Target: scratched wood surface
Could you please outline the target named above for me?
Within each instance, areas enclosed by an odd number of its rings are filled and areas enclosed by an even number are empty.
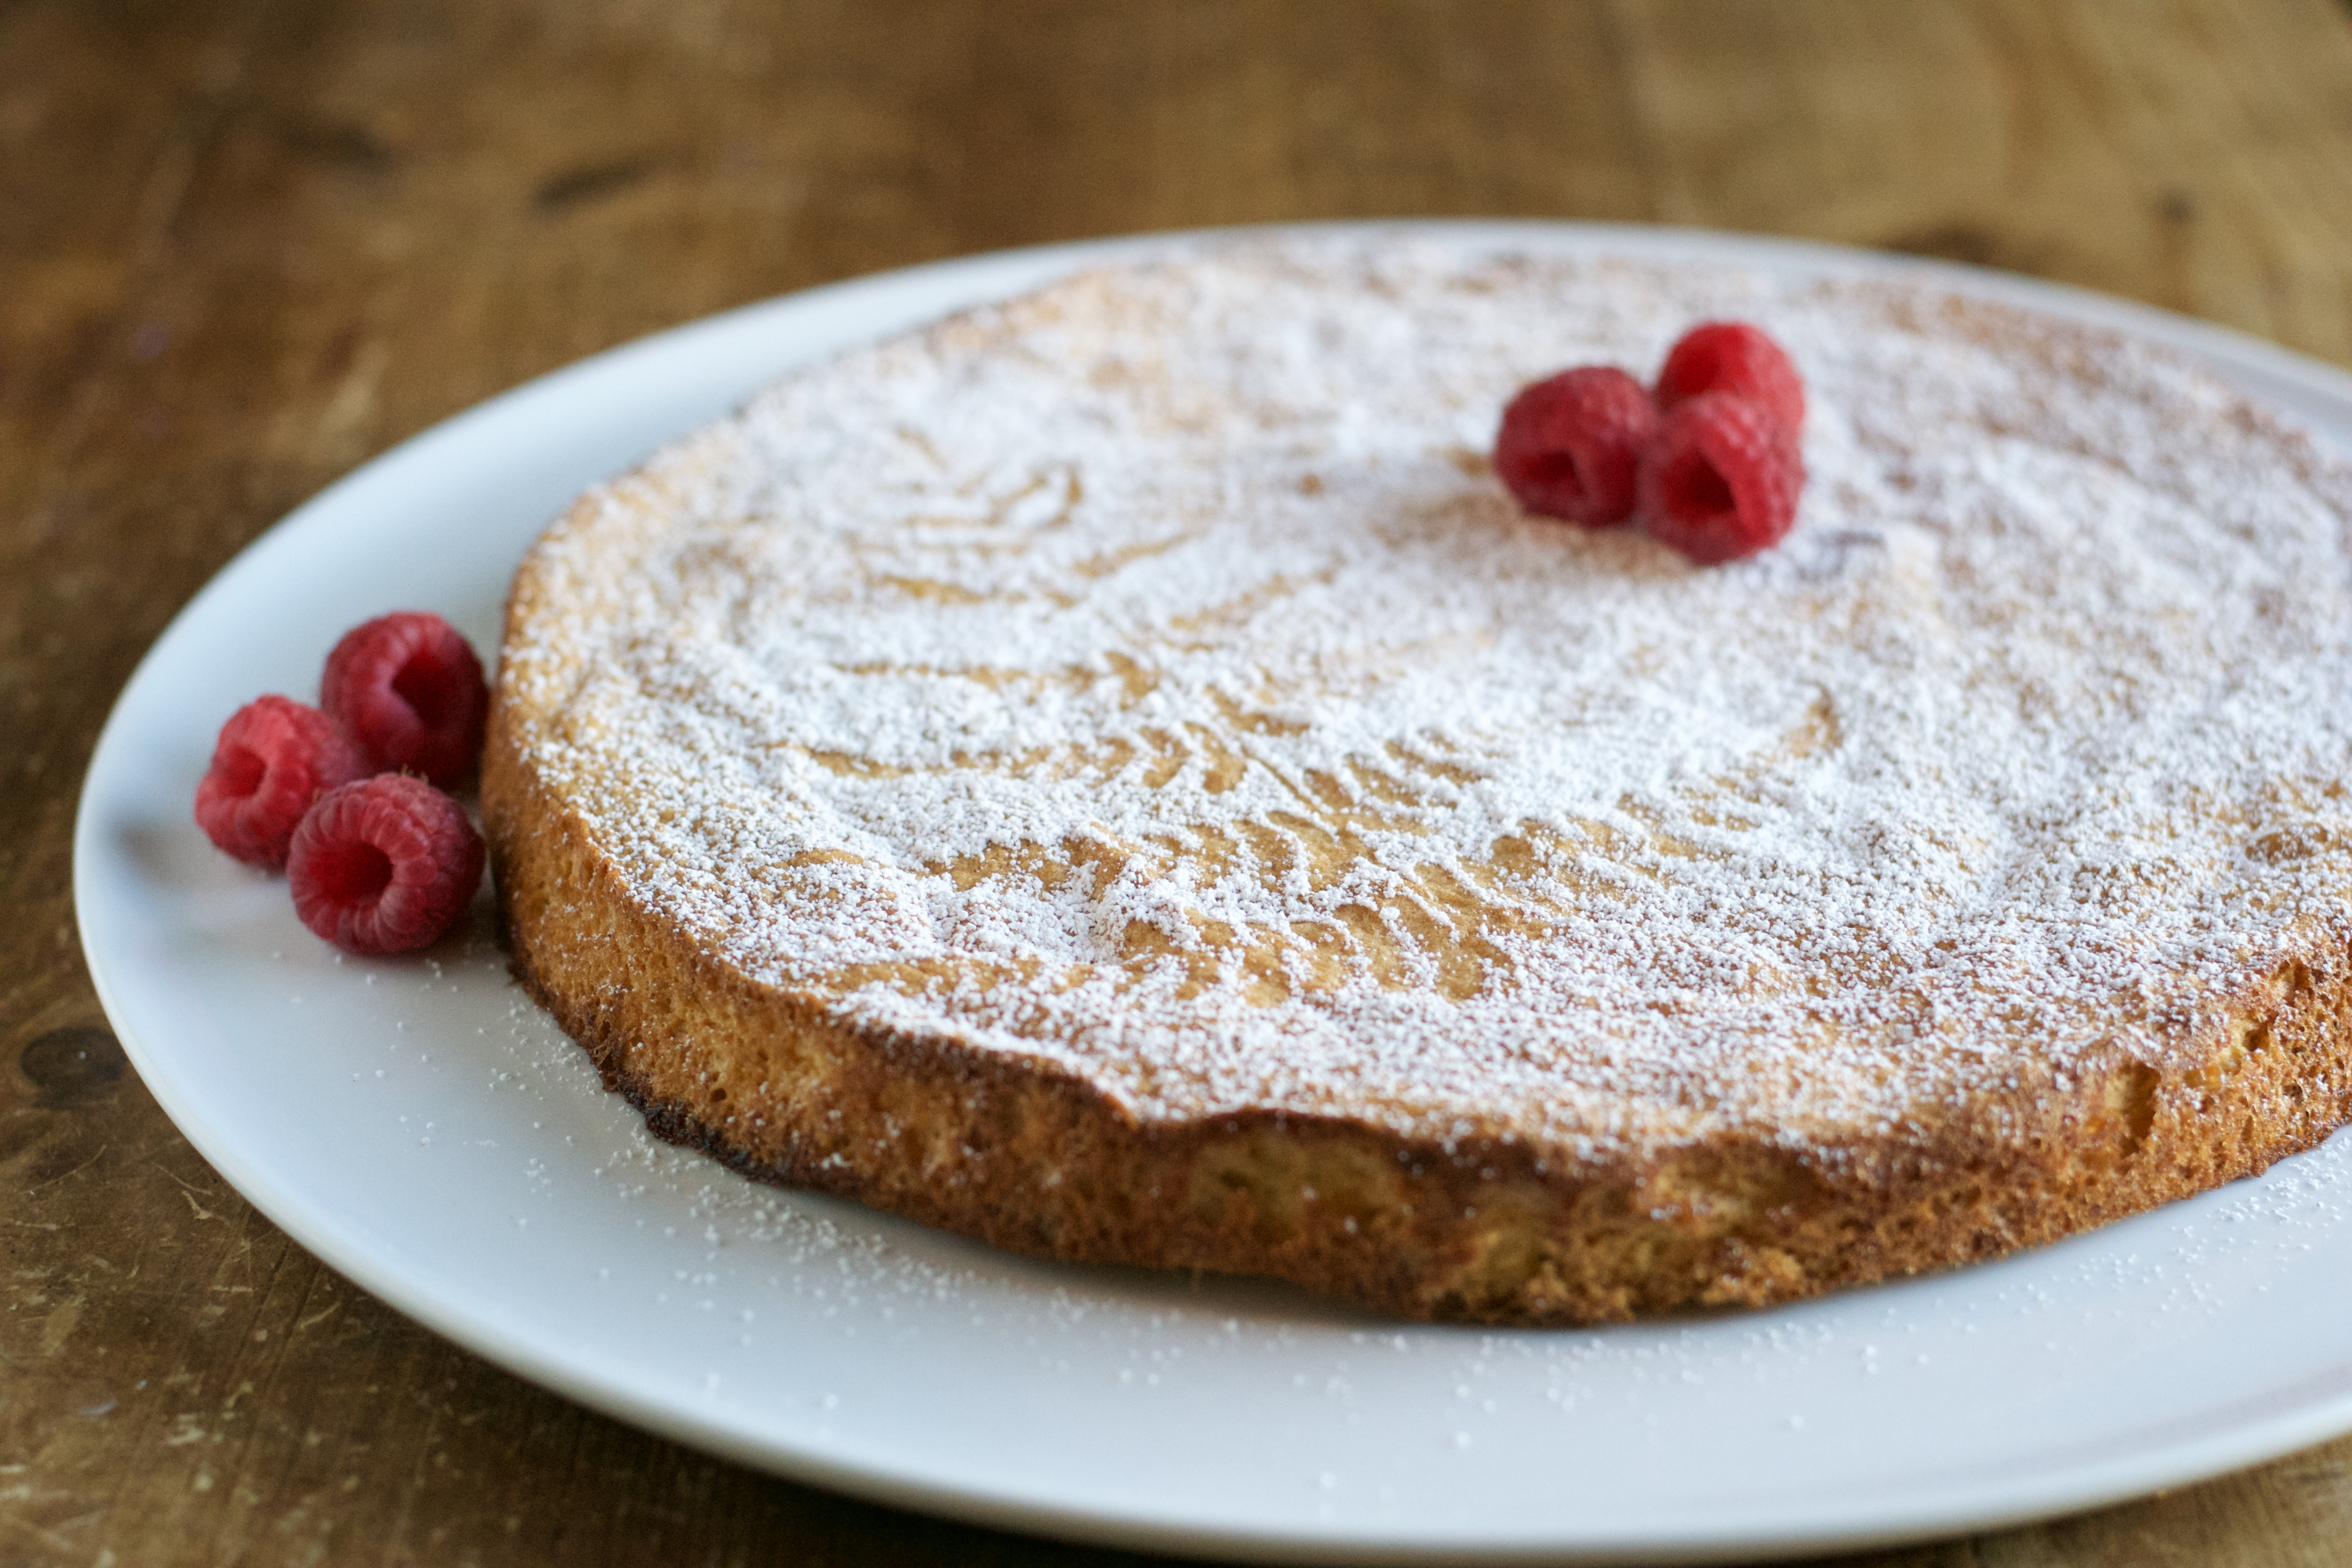
[[[2337,0],[1990,0],[1557,4],[790,3],[744,0],[0,0],[0,1564],[1109,1563],[1120,1554],[971,1530],[778,1482],[592,1415],[447,1345],[326,1271],[239,1200],[176,1133],[123,1062],[90,989],[70,922],[69,829],[79,780],[110,701],[164,622],[233,552],[307,495],[385,446],[530,375],[650,329],[843,275],[996,247],[1131,230],[1311,216],[1507,214],[1701,224],[1944,254],[2142,298],[2352,365],[2352,9]],[[2339,1564],[2352,1560],[2352,1438],[2230,1478],[2089,1516],[1855,1560],[1882,1565]]]

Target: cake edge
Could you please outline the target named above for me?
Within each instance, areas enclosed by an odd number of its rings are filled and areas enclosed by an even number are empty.
[[[1583,1158],[1505,1129],[1440,1140],[1342,1117],[1257,1109],[1180,1121],[1143,1122],[1104,1092],[1045,1061],[832,1018],[814,996],[761,984],[691,944],[630,894],[587,825],[538,780],[507,701],[495,708],[481,784],[491,862],[514,974],[665,1141],[704,1151],[751,1178],[836,1194],[1034,1258],[1271,1276],[1411,1319],[1529,1325],[1587,1325],[1708,1308],[1763,1306],[1995,1258],[2220,1186],[2321,1142],[2352,1115],[2352,969],[2339,942],[2312,943],[2229,998],[2167,1072],[2116,1051],[2064,1099],[1978,1100],[1953,1114],[1824,1149],[1749,1134]]]

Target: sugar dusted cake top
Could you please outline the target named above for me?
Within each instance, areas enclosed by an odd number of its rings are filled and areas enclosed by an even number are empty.
[[[1822,1146],[1964,1102],[1985,1119],[2128,1057],[2165,1068],[2246,985],[2347,921],[2352,880],[2352,605],[2347,472],[2188,363],[2109,334],[1897,284],[1787,280],[1690,264],[1459,254],[1349,239],[1213,247],[1069,281],[800,372],[576,507],[527,563],[535,609],[502,677],[535,716],[518,743],[572,804],[632,895],[749,977],[854,1018],[1076,1073],[1148,1123],[1258,1106],[1355,1118],[1416,1137],[1497,1133],[1595,1152],[1739,1131]],[[1520,515],[1485,468],[1498,408],[1525,380],[1582,360],[1648,366],[1693,321],[1752,319],[1787,345],[1809,383],[1808,488],[1794,533],[1762,557],[1697,569],[1633,530],[1587,532]]]

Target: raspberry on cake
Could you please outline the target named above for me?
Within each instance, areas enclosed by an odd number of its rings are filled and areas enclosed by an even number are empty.
[[[2223,1183],[2318,1142],[2352,1115],[2352,474],[2192,364],[2126,338],[1910,284],[1779,279],[1720,267],[1318,241],[1201,248],[1073,279],[808,367],[573,505],[528,553],[512,584],[483,777],[484,814],[516,970],[657,1130],[767,1178],[824,1188],[1040,1256],[1267,1273],[1413,1317],[1561,1323],[1769,1301],[2003,1254]],[[1563,364],[1654,364],[1693,321],[1747,320],[1799,352],[1809,378],[1805,511],[1775,549],[1697,573],[1645,532],[1531,522],[1476,458],[1512,391]],[[1750,535],[1783,527],[1771,443],[1696,395],[1654,479],[1664,513]]]
[[[1497,477],[1528,511],[1592,527],[1622,522],[1633,512],[1636,498],[1636,473],[1641,453],[1655,434],[1659,416],[1649,395],[1629,374],[1613,366],[1580,366],[1535,383],[1517,393],[1505,408],[1493,458]]]
[[[1807,408],[1802,379],[1785,352],[1769,334],[1749,322],[1715,321],[1696,327],[1678,340],[1668,353],[1656,384],[1656,403],[1662,413],[1670,412],[1686,400],[1709,393],[1731,393],[1751,399],[1794,434],[1802,430]]]
[[[1793,430],[1758,402],[1733,393],[1710,391],[1677,404],[1664,417],[1642,456],[1638,482],[1640,506],[1652,535],[1702,565],[1733,560],[1778,543],[1793,526],[1805,478],[1802,458]]]

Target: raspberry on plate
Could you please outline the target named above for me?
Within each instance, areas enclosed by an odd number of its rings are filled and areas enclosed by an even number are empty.
[[[1755,552],[1779,542],[1792,527],[1804,477],[1801,450],[1792,429],[1756,403],[1731,393],[1700,394],[1665,414],[1656,437],[1643,454],[1639,481],[1641,506],[1653,535],[1699,563],[1718,563]]]
[[[488,708],[488,693],[481,664],[464,638],[439,616],[425,612],[398,612],[366,622],[345,635],[329,655],[321,685],[321,707],[341,722],[379,770],[408,770],[445,788],[461,784],[478,761]]]
[[[484,843],[455,800],[427,783],[407,775],[386,773],[337,789],[318,801],[295,831],[287,868],[298,915],[311,931],[346,952],[371,955],[402,952],[428,944],[441,936],[467,908],[480,879],[485,858]]]
[[[373,772],[362,752],[324,711],[274,693],[258,698],[235,712],[220,730],[211,762],[196,789],[194,820],[218,847],[239,860],[274,869],[285,866],[291,839],[303,816],[322,794]]]
[[[1638,455],[1656,428],[1658,415],[1649,395],[1633,377],[1616,367],[1591,365],[1574,368],[1522,388],[1505,410],[1492,460],[1497,476],[1528,511],[1594,528],[1622,522],[1635,508]]]
[[[1801,431],[1807,408],[1802,378],[1782,348],[1762,330],[1743,321],[1707,322],[1689,331],[1671,348],[1658,378],[1655,403],[1664,415],[1689,399],[1711,391],[1739,394],[1759,404],[1795,434]]]

